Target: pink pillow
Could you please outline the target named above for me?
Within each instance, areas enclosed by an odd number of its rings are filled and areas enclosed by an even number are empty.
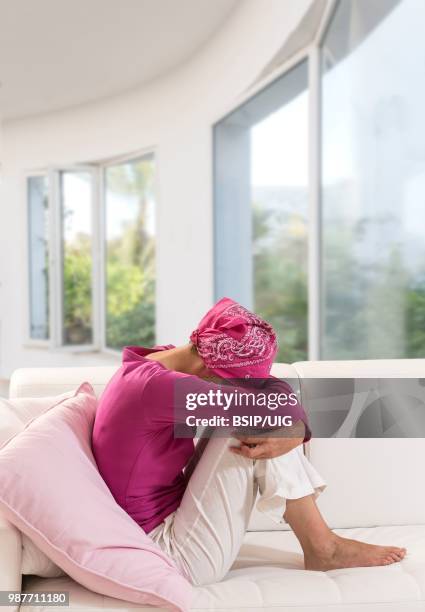
[[[7,442],[0,451],[0,511],[38,546],[50,558],[72,578],[92,591],[139,604],[166,605],[169,609],[180,612],[189,610],[192,586],[180,573],[173,563],[125,511],[117,504],[98,471],[91,449],[91,435],[97,403],[93,388],[87,383],[83,383],[71,398],[66,399],[29,423],[24,430]]]
[[[13,437],[23,430],[29,422],[59,403],[75,394],[75,390],[53,396],[30,398],[26,397],[22,398],[14,398],[8,399],[0,398],[0,448],[4,445]],[[63,576],[64,572],[55,564],[41,551],[37,547],[25,534],[22,534],[22,562],[21,573],[35,575],[43,577],[56,577]]]

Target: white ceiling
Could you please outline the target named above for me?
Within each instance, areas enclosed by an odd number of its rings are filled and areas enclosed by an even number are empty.
[[[164,74],[186,60],[203,45],[222,24],[239,0],[0,0],[0,116],[7,119],[54,110],[117,94]]]

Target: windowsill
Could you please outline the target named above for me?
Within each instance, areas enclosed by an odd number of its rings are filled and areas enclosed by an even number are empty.
[[[26,349],[37,349],[35,350],[42,349],[49,349],[51,348],[47,345],[43,344],[37,344],[36,342],[32,343],[28,342],[22,344],[22,347]]]

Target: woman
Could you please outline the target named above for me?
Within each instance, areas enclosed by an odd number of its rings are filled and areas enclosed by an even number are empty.
[[[214,432],[211,438],[202,438],[195,447],[192,439],[175,437],[175,387],[182,381],[196,391],[211,389],[211,379],[268,378],[277,349],[276,336],[270,325],[229,298],[222,298],[204,317],[186,345],[177,347],[169,345],[149,349],[131,346],[124,349],[122,366],[108,384],[100,400],[93,431],[93,450],[100,472],[118,503],[173,560],[195,586],[220,581],[230,569],[239,551],[258,492],[257,508],[277,522],[287,521],[303,548],[305,569],[322,571],[347,567],[385,565],[400,561],[406,554],[405,548],[371,545],[337,536],[328,528],[314,501],[326,485],[302,452],[302,443],[310,438],[306,416],[299,403],[287,408],[293,423],[285,437],[223,437]],[[292,391],[287,383],[280,381],[287,391]]]

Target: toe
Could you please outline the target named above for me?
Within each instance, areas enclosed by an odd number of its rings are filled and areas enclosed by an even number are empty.
[[[398,558],[399,560],[403,559],[406,553],[405,549],[399,548],[397,548],[394,552],[394,553]]]

